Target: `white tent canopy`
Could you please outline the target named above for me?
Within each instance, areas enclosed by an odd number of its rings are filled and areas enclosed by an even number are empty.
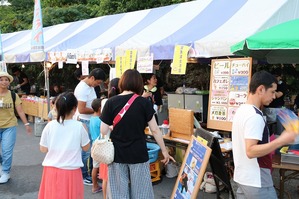
[[[95,51],[99,49],[110,48],[113,53],[113,59],[118,55],[122,55],[126,49],[137,49],[139,55],[143,55],[153,53],[155,60],[172,59],[175,45],[187,45],[192,47],[192,57],[210,57],[227,56],[232,55],[230,51],[230,46],[257,32],[286,21],[299,18],[299,0],[293,0],[254,0],[199,0],[169,6],[101,17],[69,23],[66,23],[44,28],[44,32],[45,52],[61,52],[73,49],[80,51]],[[5,34],[2,34],[4,61],[8,63],[19,63],[32,62],[30,56],[31,30],[28,30]]]

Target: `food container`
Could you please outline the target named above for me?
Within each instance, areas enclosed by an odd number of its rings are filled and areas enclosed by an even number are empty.
[[[299,164],[299,156],[294,154],[288,153],[284,154],[281,154],[281,163],[288,163],[295,164]]]

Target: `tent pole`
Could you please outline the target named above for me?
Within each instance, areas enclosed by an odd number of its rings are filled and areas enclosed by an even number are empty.
[[[50,109],[50,98],[49,83],[49,69],[46,65],[46,63],[44,60],[44,65],[45,81],[45,88],[47,92],[47,110],[49,113]]]

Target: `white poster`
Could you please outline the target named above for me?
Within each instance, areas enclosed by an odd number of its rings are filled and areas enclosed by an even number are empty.
[[[115,78],[116,78],[116,68],[110,68],[109,79],[111,80]]]
[[[63,69],[63,62],[61,61],[59,62],[58,63],[58,69]]]
[[[89,61],[82,61],[82,75],[84,76],[89,75]]]
[[[77,54],[75,50],[67,50],[67,58],[66,63],[73,64],[77,64]]]
[[[138,57],[137,60],[137,70],[141,73],[153,73],[153,54],[149,55],[151,56]]]

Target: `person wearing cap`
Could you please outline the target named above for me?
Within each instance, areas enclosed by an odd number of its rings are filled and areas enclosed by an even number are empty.
[[[26,93],[26,95],[29,95],[30,93],[30,85],[29,81],[28,76],[17,67],[13,67],[12,70],[12,72],[17,79],[18,83],[14,88],[17,89],[21,88],[22,91]]]
[[[32,129],[29,124],[21,105],[21,100],[17,94],[14,103],[11,92],[8,88],[10,84],[13,80],[13,77],[6,72],[0,72],[0,131],[0,141],[1,147],[0,166],[2,163],[2,170],[0,170],[0,184],[6,183],[10,178],[10,172],[12,163],[13,151],[16,140],[16,127],[18,123],[16,116],[14,112],[14,107],[24,125],[24,128],[26,128],[27,133],[31,133]]]

